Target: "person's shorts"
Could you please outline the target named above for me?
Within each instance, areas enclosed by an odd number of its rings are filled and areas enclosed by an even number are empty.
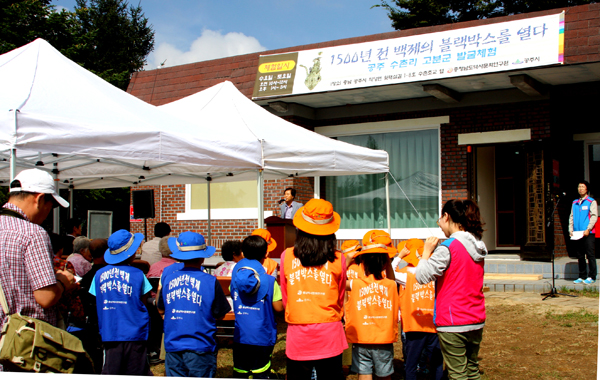
[[[352,360],[351,371],[363,375],[374,374],[379,377],[385,377],[394,373],[393,364],[394,353],[393,344],[358,344],[354,343],[352,347]]]

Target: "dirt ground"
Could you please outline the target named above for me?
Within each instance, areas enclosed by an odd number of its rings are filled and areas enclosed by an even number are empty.
[[[537,295],[507,299],[486,294],[487,317],[480,354],[480,366],[483,380],[564,379],[596,379],[598,342],[598,299],[594,299],[597,306],[585,309],[551,302],[540,302],[541,298]],[[279,323],[278,341],[273,354],[272,367],[283,379],[285,373],[285,323]],[[223,346],[219,351],[217,377],[229,377],[232,373],[232,351],[227,341],[223,341]],[[404,379],[402,353],[402,346],[400,342],[395,345],[394,374],[391,379]],[[155,375],[164,375],[164,363],[153,367]],[[357,379],[357,375],[349,375],[347,379]]]

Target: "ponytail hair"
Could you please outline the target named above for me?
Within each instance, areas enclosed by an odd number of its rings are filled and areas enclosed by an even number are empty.
[[[449,215],[453,222],[457,223],[461,226],[463,230],[472,234],[478,239],[481,240],[483,232],[483,227],[484,223],[482,222],[478,205],[473,200],[465,200],[463,201],[455,199],[451,199],[446,202],[442,209],[442,216],[445,212]]]

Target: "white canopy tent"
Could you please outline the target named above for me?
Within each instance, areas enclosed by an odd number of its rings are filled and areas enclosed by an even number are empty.
[[[290,176],[310,177],[385,173],[389,172],[389,160],[387,151],[365,148],[326,137],[291,123],[269,112],[246,97],[228,80],[205,90],[165,105],[158,107],[173,115],[191,122],[201,122],[199,128],[203,130],[209,126],[222,126],[227,135],[250,140],[256,139],[261,141],[263,166],[264,170],[260,174],[258,188],[262,190],[262,179],[291,177]],[[263,220],[262,207],[263,193],[259,190],[259,226]],[[248,179],[248,175],[237,175],[237,180]]]
[[[223,133],[213,128],[205,128],[200,132],[197,123],[191,123],[167,114],[153,106],[113,86],[65,57],[44,40],[38,39],[31,43],[0,56],[0,157],[7,163],[0,166],[0,178],[7,180],[13,177],[17,167],[31,168],[39,161],[44,169],[53,170],[62,185],[72,185],[76,188],[100,188],[130,186],[135,183],[154,184],[167,184],[204,182],[208,173],[227,173],[239,170],[257,170],[262,168],[260,141],[231,137],[223,139]]]
[[[229,81],[158,109],[111,85],[63,56],[44,40],[38,40],[0,56],[0,161],[0,180],[7,184],[19,170],[36,166],[54,173],[58,186],[82,189],[120,187],[138,184],[165,184],[198,183],[209,181],[235,181],[259,177],[259,225],[263,221],[262,179],[295,176],[339,175],[388,172],[388,159],[386,151],[376,151],[333,140],[304,129],[271,114],[242,95]]]

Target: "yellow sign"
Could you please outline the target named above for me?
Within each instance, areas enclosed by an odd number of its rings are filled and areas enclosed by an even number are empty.
[[[294,69],[296,63],[292,60],[283,61],[264,63],[259,66],[259,73],[268,73],[284,71],[288,71]]]

